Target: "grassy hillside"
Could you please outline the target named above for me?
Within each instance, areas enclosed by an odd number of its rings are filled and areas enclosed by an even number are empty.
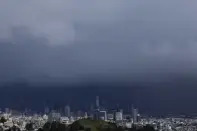
[[[105,129],[112,129],[116,128],[116,125],[111,123],[106,122],[101,120],[95,120],[85,119],[81,119],[83,120],[79,120],[75,122],[71,125],[70,124],[70,129],[71,131],[84,130],[99,131]]]

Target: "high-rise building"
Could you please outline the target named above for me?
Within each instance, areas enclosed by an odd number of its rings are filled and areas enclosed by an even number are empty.
[[[88,118],[88,113],[86,111],[84,114],[84,118]]]
[[[137,123],[138,108],[137,110],[137,108],[133,108],[132,106],[132,115],[133,123]]]
[[[64,112],[65,110],[65,116],[70,117],[71,115],[71,110],[69,105],[65,106]]]
[[[44,112],[45,114],[49,114],[50,110],[49,107],[45,107]]]
[[[99,96],[96,96],[96,108],[99,109],[100,105],[99,100]]]
[[[140,122],[141,121],[141,117],[139,113],[137,115],[137,122]]]

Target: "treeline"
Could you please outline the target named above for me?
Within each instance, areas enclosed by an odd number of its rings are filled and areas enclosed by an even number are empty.
[[[84,120],[80,120],[76,121],[70,125],[66,126],[68,125],[59,122],[55,122],[55,121],[51,123],[49,122],[45,123],[43,127],[38,129],[38,131],[155,131],[153,127],[149,125],[147,125],[143,127],[137,127],[129,128],[117,127],[116,124],[103,121],[99,120],[98,120],[82,119]],[[33,123],[27,123],[25,127],[26,129],[26,131],[34,131],[35,129],[35,127]],[[15,126],[8,128],[10,129],[4,130],[0,125],[0,131],[20,131],[20,128]],[[6,121],[6,119],[2,117],[0,119],[0,123],[5,123]]]
[[[80,124],[79,125],[76,121],[75,123],[68,126],[67,126],[64,124],[57,122],[53,122],[51,123],[47,123],[42,127],[44,128],[41,128],[37,131],[155,131],[153,127],[149,125],[143,126],[145,127],[140,127],[126,128],[114,126],[108,126],[104,127],[106,126],[94,127],[86,127]]]

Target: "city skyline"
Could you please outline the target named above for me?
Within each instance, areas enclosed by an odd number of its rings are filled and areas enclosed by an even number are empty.
[[[197,96],[197,0],[0,0],[0,131],[197,131],[197,106],[195,102]]]
[[[137,105],[142,112],[160,114],[180,114],[184,113],[189,114],[197,113],[197,106],[194,102],[197,98],[197,50],[197,8],[196,10],[197,1],[193,0],[189,1],[181,0],[157,0],[141,1],[137,0],[121,1],[118,0],[108,1],[103,0],[95,1],[86,0],[82,1],[76,1],[62,0],[58,1],[50,0],[25,0],[11,1],[7,0],[5,1],[0,1],[0,89],[1,95],[0,108],[12,107],[18,109],[31,108],[35,110],[42,110],[48,100],[52,106],[69,104],[76,108],[88,108],[94,101],[94,97],[98,95],[105,100],[103,104],[109,106],[118,104],[125,108],[130,104]]]

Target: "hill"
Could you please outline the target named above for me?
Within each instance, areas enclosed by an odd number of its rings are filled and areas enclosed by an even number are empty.
[[[115,129],[117,128],[115,124],[106,122],[101,120],[96,120],[86,119],[83,119],[79,120],[70,125],[70,131],[76,131],[80,130],[91,131],[97,131],[106,130]]]

